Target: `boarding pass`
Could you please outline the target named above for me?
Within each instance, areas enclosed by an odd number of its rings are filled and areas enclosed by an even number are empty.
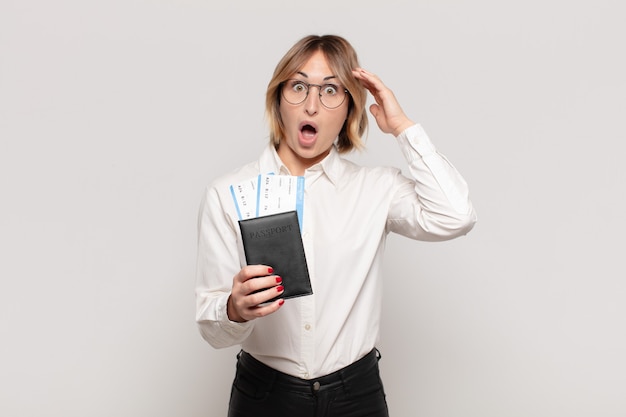
[[[237,210],[237,214],[240,220],[291,211],[297,211],[300,229],[302,230],[302,217],[304,193],[304,176],[294,176],[267,174],[262,174],[239,183],[231,185],[230,190]]]

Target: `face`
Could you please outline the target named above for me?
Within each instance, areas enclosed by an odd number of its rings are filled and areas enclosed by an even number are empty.
[[[347,117],[349,105],[349,96],[339,107],[332,109],[325,108],[320,101],[319,91],[317,86],[310,86],[307,98],[300,104],[291,104],[281,97],[280,106],[280,113],[284,126],[284,138],[282,138],[277,151],[281,159],[293,175],[303,175],[304,170],[321,161],[329,152]],[[309,59],[290,79],[300,80],[306,83],[319,85],[330,84],[340,85],[336,75],[332,73],[325,57],[321,51],[317,51]]]

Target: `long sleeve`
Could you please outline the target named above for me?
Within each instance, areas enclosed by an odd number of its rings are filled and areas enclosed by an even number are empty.
[[[229,188],[261,173],[281,172],[280,161],[272,145],[266,148],[259,160],[223,176],[208,187],[200,208],[198,229],[197,306],[197,322],[202,336],[215,348],[238,345],[264,363],[282,372],[307,379],[330,373],[353,362],[373,348],[378,341],[383,285],[382,268],[386,234],[391,231],[414,239],[435,241],[450,239],[465,234],[473,227],[476,217],[468,196],[467,185],[455,168],[436,150],[420,126],[415,125],[396,137],[408,163],[408,174],[403,175],[399,169],[390,167],[363,167],[343,158],[334,147],[326,158],[305,171],[305,190],[302,235],[314,295],[287,300],[282,308],[273,314],[241,324],[228,321],[226,306],[233,278],[246,262],[237,222],[238,216]]]
[[[437,152],[434,146],[420,125],[414,125],[400,134],[396,139],[408,163],[410,178],[398,174],[398,185],[391,203],[387,224],[388,230],[414,239],[432,241],[448,240],[468,233],[473,227],[476,221],[476,215],[470,200],[467,184],[461,175],[445,157]]]
[[[208,188],[201,203],[198,221],[198,245],[196,287],[196,320],[203,338],[216,348],[221,348],[239,344],[249,335],[253,327],[253,322],[239,323],[229,321],[226,310],[227,302],[232,286],[232,279],[239,270],[240,262],[237,246],[237,233],[234,224],[224,210],[220,195],[215,188]]]

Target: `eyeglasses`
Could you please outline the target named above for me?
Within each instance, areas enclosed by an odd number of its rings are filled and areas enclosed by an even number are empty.
[[[328,109],[333,109],[339,107],[344,101],[349,91],[343,87],[333,84],[326,84],[320,85],[307,83],[303,81],[294,79],[290,79],[281,83],[282,87],[282,96],[287,102],[293,105],[300,104],[305,101],[308,96],[311,87],[317,87],[319,91],[319,96],[321,104]]]

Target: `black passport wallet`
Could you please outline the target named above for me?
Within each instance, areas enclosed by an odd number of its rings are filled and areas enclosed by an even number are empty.
[[[241,220],[239,222],[247,265],[265,264],[273,268],[275,274],[282,277],[285,290],[278,298],[290,298],[313,294],[296,210],[288,212]]]

